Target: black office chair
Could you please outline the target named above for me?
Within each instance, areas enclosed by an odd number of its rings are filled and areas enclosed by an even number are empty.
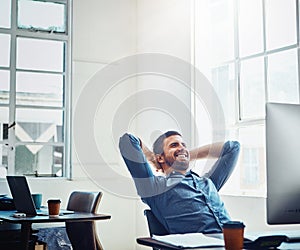
[[[161,224],[150,209],[146,209],[145,211],[144,209],[144,213],[147,219],[150,236],[155,235],[165,235],[169,234],[169,233],[165,227]]]
[[[151,237],[154,235],[165,235],[169,234],[169,233],[165,227],[161,224],[150,209],[145,209],[144,212],[145,217],[146,215],[148,226],[149,232]],[[158,248],[153,248],[153,250],[161,250]]]
[[[74,250],[81,250],[85,249],[90,250],[103,250],[103,249],[97,235],[94,221],[88,222],[66,222],[66,230],[71,243]],[[67,207],[68,210],[79,212],[85,212],[96,213],[102,196],[102,192],[86,192],[74,191],[70,196]]]

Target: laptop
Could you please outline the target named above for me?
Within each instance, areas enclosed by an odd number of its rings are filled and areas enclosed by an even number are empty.
[[[25,213],[26,215],[27,216],[48,215],[48,209],[46,208],[39,209],[37,210],[36,208],[33,200],[31,194],[27,180],[25,176],[6,176],[7,180],[13,199],[16,210],[21,213]],[[64,210],[62,214],[69,214],[74,213],[73,211]]]

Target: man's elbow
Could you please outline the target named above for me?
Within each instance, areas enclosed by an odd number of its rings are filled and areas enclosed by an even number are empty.
[[[237,141],[227,141],[226,143],[225,141],[224,147],[227,147],[227,152],[232,152],[239,153],[240,151],[240,147],[241,147],[239,142]]]

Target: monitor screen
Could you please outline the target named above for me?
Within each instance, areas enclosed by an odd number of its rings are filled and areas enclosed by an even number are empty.
[[[267,224],[295,224],[300,223],[300,105],[294,104],[266,103],[266,152],[267,174]]]

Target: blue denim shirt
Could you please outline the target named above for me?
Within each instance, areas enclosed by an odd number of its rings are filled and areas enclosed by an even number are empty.
[[[120,139],[119,147],[124,160],[134,180],[139,195],[142,199],[151,209],[157,218],[165,227],[169,233],[189,233],[193,232],[210,233],[214,233],[221,232],[223,223],[228,222],[230,218],[220,197],[218,191],[226,181],[231,173],[236,162],[239,150],[239,142],[227,142],[225,143],[220,157],[210,172],[203,177],[198,176],[195,172],[189,171],[184,175],[178,172],[173,172],[167,176],[155,176],[142,151],[139,140],[131,134],[125,134]]]

